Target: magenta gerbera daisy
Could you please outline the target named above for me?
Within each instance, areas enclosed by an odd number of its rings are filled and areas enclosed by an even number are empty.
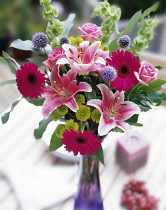
[[[28,63],[28,62],[22,65],[21,65],[19,70],[17,70],[16,74],[16,78],[18,89],[23,96],[31,98],[31,99],[36,98],[36,99],[40,97],[42,92],[43,92],[44,84],[42,83],[45,83],[45,74],[43,74],[38,70],[38,66],[37,65],[33,63]]]
[[[137,59],[135,55],[129,51],[122,50],[118,50],[114,52],[113,51],[112,56],[106,59],[107,63],[107,65],[113,66],[117,71],[117,76],[115,80],[110,84],[110,87],[115,88],[116,90],[123,91],[121,90],[127,91],[134,85],[138,85],[138,81],[136,77],[135,76],[134,72],[138,72],[140,67],[140,63]]]
[[[78,152],[82,155],[87,154],[91,155],[95,153],[94,152],[100,148],[100,144],[101,140],[95,134],[94,136],[94,131],[83,131],[85,132],[77,131],[77,132],[71,129],[69,130],[65,130],[67,131],[63,133],[62,143],[67,146],[64,147],[71,152],[72,150],[75,156],[79,153]]]

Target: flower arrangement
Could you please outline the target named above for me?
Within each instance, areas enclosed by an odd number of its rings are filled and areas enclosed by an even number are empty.
[[[51,137],[49,149],[52,151],[64,146],[68,151],[72,151],[75,156],[80,153],[82,155],[87,154],[96,156],[97,159],[104,164],[104,157],[102,147],[102,138],[110,132],[125,132],[129,137],[130,133],[130,126],[143,126],[138,121],[138,116],[141,111],[147,111],[155,105],[160,105],[162,101],[166,101],[166,94],[158,92],[166,81],[161,79],[157,79],[157,75],[161,67],[152,65],[146,61],[141,61],[138,54],[143,50],[148,47],[149,40],[153,39],[154,29],[160,21],[155,18],[153,19],[148,16],[158,8],[158,2],[143,12],[139,11],[131,18],[126,28],[122,31],[118,31],[118,24],[121,14],[121,9],[111,5],[106,1],[100,2],[98,7],[93,10],[92,18],[103,15],[103,20],[100,27],[93,23],[86,23],[79,27],[80,37],[69,37],[69,32],[74,23],[75,15],[71,13],[65,21],[58,20],[58,10],[50,4],[52,0],[40,0],[40,4],[43,8],[43,16],[48,22],[46,29],[46,33],[38,32],[32,36],[32,40],[23,41],[19,39],[11,43],[10,47],[25,50],[31,50],[35,55],[27,60],[24,64],[20,64],[4,52],[0,61],[8,65],[12,73],[15,74],[15,79],[0,82],[0,87],[10,83],[15,84],[23,97],[12,104],[11,111],[2,116],[2,123],[7,123],[10,113],[22,98],[37,106],[42,106],[43,120],[39,123],[39,127],[34,130],[34,135],[36,139],[41,138],[47,127],[50,122],[60,120]]]

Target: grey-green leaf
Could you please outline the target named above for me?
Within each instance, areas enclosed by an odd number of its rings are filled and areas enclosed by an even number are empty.
[[[161,86],[166,83],[166,80],[158,79],[154,81],[148,84],[150,85],[148,86],[143,85],[138,89],[141,90],[147,93],[148,94],[154,93],[155,92],[161,89],[162,87]]]
[[[156,11],[159,6],[160,2],[157,2],[143,12],[142,18],[146,17],[147,16],[152,12]]]
[[[165,101],[166,101],[166,93],[162,92],[156,92],[148,95],[151,101],[155,103],[159,103]]]
[[[5,58],[10,61],[11,64],[16,70],[20,68],[20,66],[16,61],[16,60],[10,57],[8,53],[4,52],[2,53],[4,57]],[[14,67],[12,64],[12,63],[15,65]]]
[[[45,56],[36,56],[34,57],[28,58],[28,61],[32,62],[38,65],[39,68],[43,66],[45,66],[41,63],[47,59],[47,57]]]
[[[22,50],[35,52],[36,53],[45,54],[45,51],[42,49],[40,49],[34,48],[33,44],[31,40],[26,40],[24,41],[20,39],[16,39],[18,40],[13,41],[10,46],[11,47]],[[51,49],[50,45],[48,43],[46,47],[45,48],[47,52],[48,50],[48,53]]]
[[[34,135],[36,139],[40,139],[43,135],[43,134],[45,131],[48,125],[52,120],[52,115],[51,115],[46,119],[44,119],[39,122],[39,127],[38,128],[34,130]]]
[[[1,118],[2,123],[4,124],[8,121],[10,114],[14,109],[16,106],[22,99],[16,101],[12,104],[11,109],[11,110],[3,115]]]
[[[42,106],[45,100],[45,98],[34,99],[26,98],[25,98],[28,102],[36,106]]]
[[[63,20],[65,31],[63,35],[66,36],[68,36],[68,34],[70,31],[74,23],[75,15],[76,14],[70,14],[66,20],[64,22]]]
[[[11,73],[16,74],[16,70],[10,63],[6,58],[0,57],[0,62],[6,65],[10,68]]]
[[[142,16],[142,12],[140,11],[139,11],[135,13],[130,20],[126,28],[123,32],[120,33],[122,34],[129,34],[133,33],[138,22],[141,20]]]
[[[61,138],[58,138],[55,133],[56,132],[53,132],[50,143],[49,147],[49,151],[53,151],[58,149],[59,148],[63,145],[61,141]]]
[[[99,150],[96,150],[96,152],[94,154],[97,159],[104,165],[105,165],[104,160],[104,155],[102,145],[101,145]]]
[[[14,79],[10,80],[8,80],[2,81],[0,83],[0,87],[2,87],[9,84],[16,84],[16,80]]]

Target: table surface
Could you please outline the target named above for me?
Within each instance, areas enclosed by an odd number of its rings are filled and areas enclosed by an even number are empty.
[[[118,133],[113,133],[109,135],[110,139],[108,139],[107,146],[104,150],[105,166],[100,165],[100,178],[105,210],[120,210],[122,209],[119,204],[119,198],[123,185],[132,177],[140,180],[144,180],[153,188],[154,192],[161,200],[159,210],[166,210],[166,154],[165,150],[166,146],[166,106],[161,106],[140,115],[139,122],[144,124],[144,126],[139,128],[131,128],[134,130],[141,132],[150,144],[150,150],[147,165],[138,170],[135,174],[129,176],[124,171],[120,169],[115,160],[115,144],[118,137]],[[64,160],[54,155],[48,151],[48,148],[42,140],[36,141],[33,136],[33,129],[37,126],[39,121],[42,117],[39,109],[23,100],[14,110],[8,123],[3,125],[0,122],[0,158],[1,162],[8,159],[18,161],[21,159],[25,164],[34,166],[47,166],[45,165],[55,166],[61,164],[66,165],[73,165],[73,168],[77,163],[65,160]],[[0,210],[20,210],[19,205],[14,192],[9,182],[0,174]],[[56,204],[47,210],[67,210],[73,203],[73,196],[62,203]],[[5,100],[7,100],[6,92],[1,91],[0,94],[4,96],[0,98],[0,105],[4,104],[5,109],[10,102]],[[19,95],[16,93],[15,98]]]

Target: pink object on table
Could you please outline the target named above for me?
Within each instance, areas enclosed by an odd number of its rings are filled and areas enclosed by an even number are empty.
[[[146,140],[140,133],[134,132],[128,140],[126,136],[120,137],[122,138],[117,139],[116,148],[116,154],[115,152],[116,158],[116,162],[120,165],[122,169],[128,173],[132,173],[134,172],[145,165],[147,162],[149,150],[149,144]]]

